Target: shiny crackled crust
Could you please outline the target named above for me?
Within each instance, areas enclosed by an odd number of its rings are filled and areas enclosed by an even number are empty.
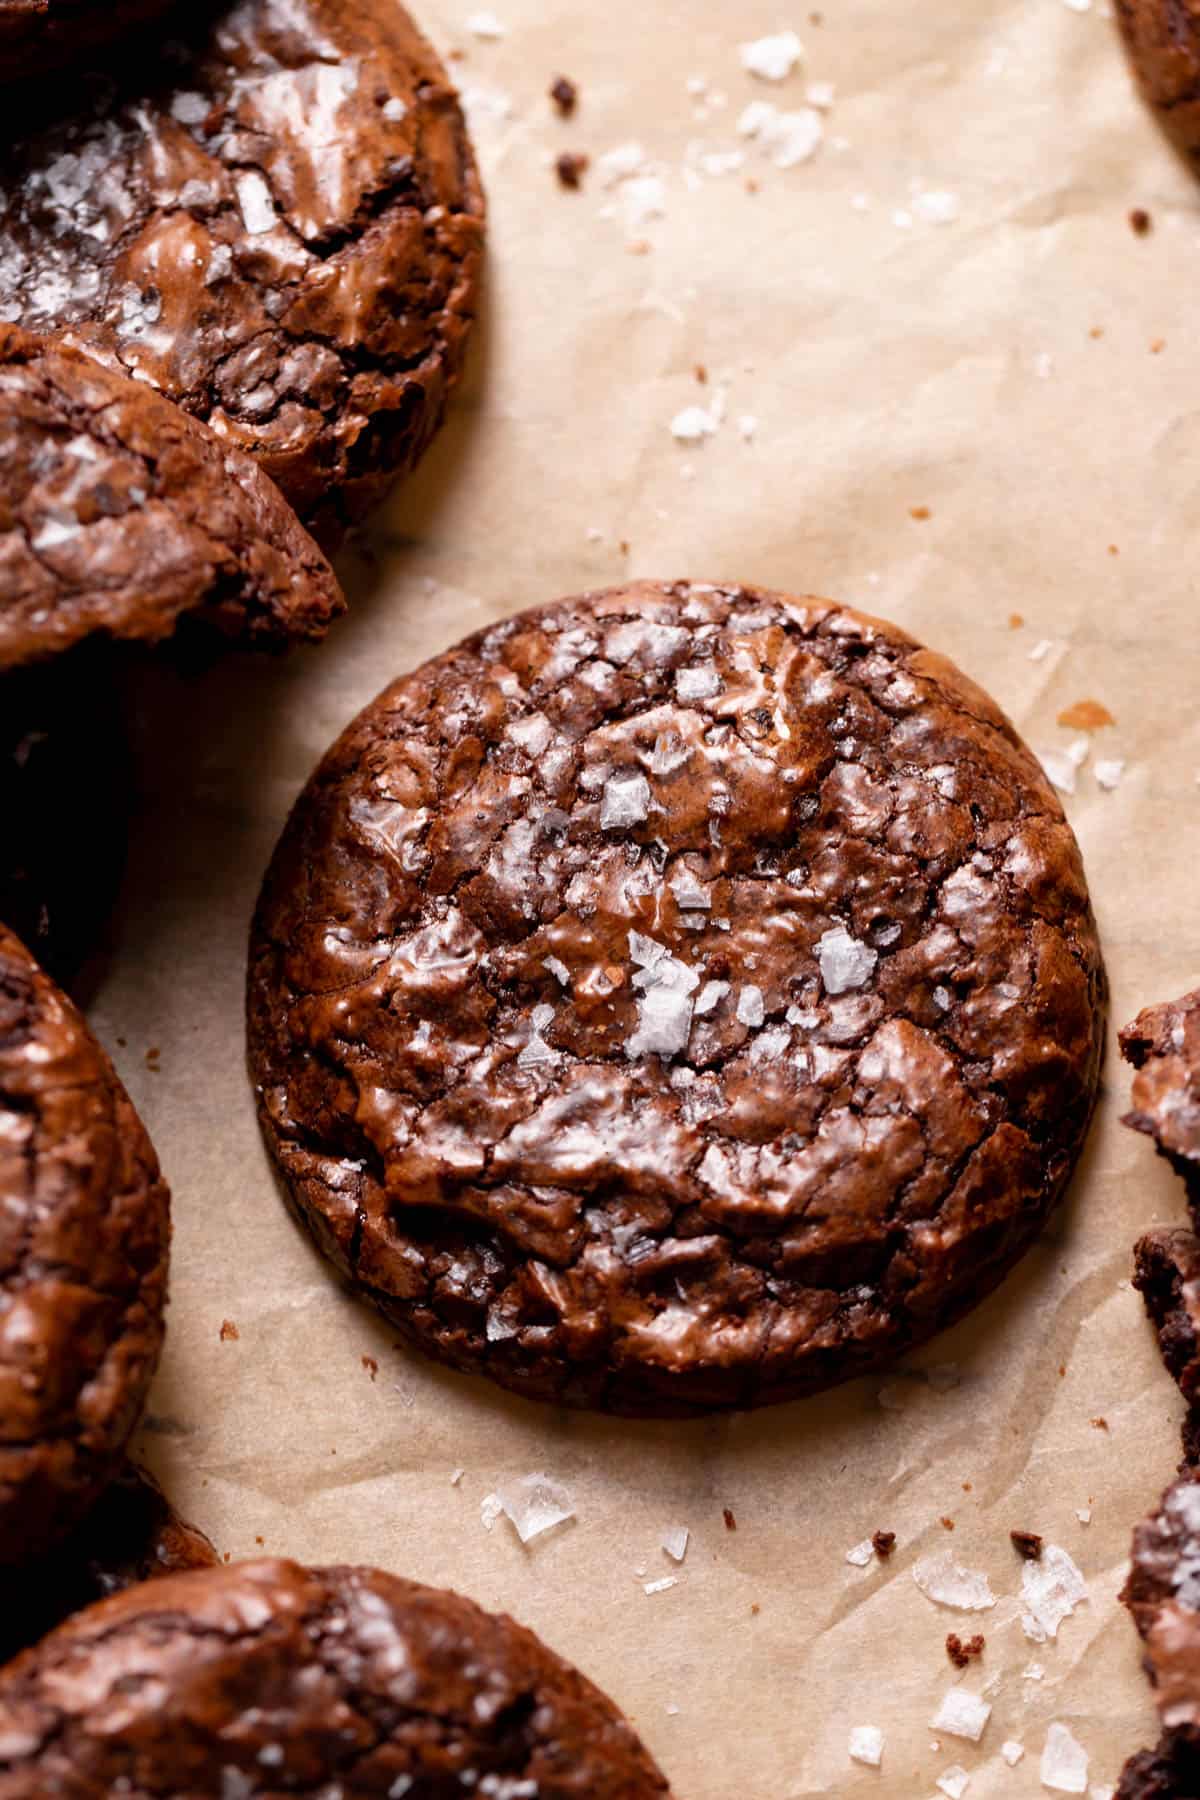
[[[131,1800],[178,1793],[257,1800],[281,1794],[363,1800],[406,1792],[414,1800],[463,1792],[516,1800],[669,1800],[666,1782],[615,1707],[593,1685],[507,1617],[487,1614],[465,1599],[365,1568],[303,1569],[290,1563],[266,1560],[159,1580],[105,1602],[65,1625],[0,1674],[0,1800],[26,1800],[31,1791],[71,1794],[72,1800],[108,1800],[119,1778]]]
[[[0,1350],[0,1564],[22,1562],[45,1550],[76,1524],[113,1475],[154,1373],[161,1345],[169,1231],[168,1195],[147,1135],[107,1058],[76,1011],[8,932],[0,928]]]
[[[86,57],[125,37],[134,42],[149,23],[165,12],[173,0],[0,0],[0,81],[34,80],[72,61]]]
[[[48,339],[0,324],[0,671],[66,651],[90,637],[161,642],[188,616],[231,637],[267,645],[320,636],[345,605],[330,566],[262,470],[153,390]]]
[[[1117,0],[1117,13],[1134,69],[1147,99],[1155,107],[1177,145],[1193,156],[1200,150],[1200,0]]]
[[[140,1582],[217,1564],[216,1550],[206,1536],[178,1515],[157,1482],[144,1470],[126,1462],[72,1535],[43,1557],[5,1572],[3,1608],[0,1612],[0,1662],[7,1661],[83,1608]]]
[[[1134,1534],[1130,1573],[1121,1596],[1131,1613],[1145,1646],[1144,1663],[1164,1728],[1194,1752],[1200,1748],[1200,1478],[1193,1472],[1182,1476],[1167,1489],[1157,1510],[1140,1523]]]
[[[1105,981],[1077,847],[1049,783],[993,703],[948,663],[894,629],[832,605],[734,588],[639,584],[514,617],[398,681],[365,710],[328,754],[299,801],[269,869],[253,932],[249,989],[251,1059],[265,1132],[296,1206],[325,1251],[419,1348],[532,1396],[622,1411],[667,1413],[780,1400],[851,1376],[933,1333],[992,1287],[1035,1234],[1068,1178],[1093,1106],[1102,1040]],[[819,939],[843,929],[865,979],[832,995],[819,968]],[[681,1054],[646,1054],[646,1014],[664,1003],[685,1027]],[[690,989],[683,1001],[649,997],[663,977]]]
[[[78,345],[151,383],[261,463],[323,543],[334,542],[423,452],[441,420],[448,391],[459,374],[476,305],[484,203],[457,98],[432,50],[396,0],[239,0],[191,23],[191,41],[159,48],[125,74],[115,97],[109,83],[69,96],[62,121],[46,121],[46,96],[7,133],[14,147],[0,170],[0,314],[37,330],[65,327]]]

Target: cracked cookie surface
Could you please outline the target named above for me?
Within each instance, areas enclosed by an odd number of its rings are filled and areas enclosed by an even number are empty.
[[[148,1389],[161,1347],[169,1231],[168,1198],[148,1136],[106,1056],[78,1013],[11,934],[0,927],[0,1432],[0,1565],[27,1561],[49,1548],[76,1524],[113,1476]]]
[[[321,636],[345,605],[330,566],[260,467],[148,387],[51,340],[0,324],[0,670],[28,665],[93,638],[162,642],[185,617],[230,637],[265,646]]]
[[[1134,69],[1145,95],[1180,148],[1194,157],[1200,150],[1200,0],[1117,0],[1117,13]]]
[[[400,679],[363,712],[330,751],[297,804],[268,872],[253,929],[249,984],[250,1051],[262,1123],[294,1205],[335,1264],[422,1350],[530,1396],[622,1412],[671,1414],[786,1399],[855,1375],[932,1334],[993,1287],[1035,1234],[1068,1179],[1093,1107],[1102,1038],[1105,981],[1077,847],[1042,770],[991,701],[951,665],[895,629],[833,605],[733,587],[639,584],[517,615]]]
[[[1164,1728],[1181,1746],[1189,1746],[1193,1757],[1200,1751],[1200,1685],[1195,1674],[1200,1660],[1200,1478],[1191,1472],[1167,1488],[1157,1510],[1140,1523],[1134,1532],[1130,1573],[1121,1596],[1130,1611],[1145,1646],[1144,1665],[1154,1689],[1155,1702]]]
[[[431,48],[395,0],[238,0],[173,23],[191,34],[155,44],[140,61],[66,95],[56,119],[39,89],[28,116],[10,121],[10,150],[0,171],[0,315],[42,332],[61,329],[80,347],[150,384],[209,423],[223,440],[256,456],[322,543],[332,543],[424,452],[461,367],[476,302],[482,246],[483,199],[457,98]]]
[[[0,1673],[0,1800],[37,1792],[98,1800],[118,1791],[134,1800],[178,1794],[259,1800],[280,1794],[360,1800],[391,1795],[426,1800],[467,1793],[509,1800],[669,1800],[667,1784],[616,1708],[592,1684],[509,1618],[486,1613],[465,1599],[365,1568],[303,1569],[291,1563],[265,1560],[154,1581],[104,1602],[69,1622]]]

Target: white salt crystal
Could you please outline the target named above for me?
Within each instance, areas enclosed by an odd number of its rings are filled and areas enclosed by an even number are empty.
[[[1035,354],[1033,361],[1034,374],[1040,379],[1046,380],[1052,376],[1054,371],[1054,360],[1051,353],[1043,351]]]
[[[823,111],[831,108],[834,102],[835,94],[834,84],[826,81],[810,83],[807,88],[805,97],[808,104],[813,107]]]
[[[678,906],[684,910],[711,910],[712,904],[711,889],[699,881],[690,870],[683,868],[678,871],[670,883]]]
[[[1123,776],[1126,764],[1121,758],[1112,760],[1098,760],[1094,766],[1094,773],[1097,783],[1103,790],[1111,792],[1117,788]]]
[[[615,147],[598,158],[596,164],[596,175],[604,187],[615,187],[644,169],[647,159],[642,145],[634,140]]]
[[[943,190],[930,190],[917,193],[914,203],[915,209],[919,216],[927,222],[935,224],[950,224],[959,218],[959,204],[957,196],[951,192]]]
[[[832,996],[860,988],[870,980],[878,960],[877,952],[852,937],[845,927],[839,925],[824,932],[817,944],[817,957],[826,991]]]
[[[1011,1767],[1015,1767],[1025,1755],[1024,1746],[1013,1740],[1006,1740],[1001,1746],[1001,1755],[1006,1763]]]
[[[1089,1800],[1115,1800],[1115,1789],[1109,1784],[1092,1784],[1088,1790]]]
[[[1073,1613],[1077,1605],[1087,1600],[1087,1587],[1081,1572],[1069,1554],[1059,1546],[1046,1544],[1040,1558],[1022,1564],[1022,1626],[1026,1637],[1039,1643],[1056,1638],[1061,1622]]]
[[[1022,1679],[1034,1681],[1041,1681],[1044,1677],[1044,1668],[1040,1663],[1030,1662],[1022,1672]]]
[[[486,1530],[490,1532],[503,1511],[503,1506],[497,1493],[490,1493],[483,1499],[480,1506],[481,1522]]]
[[[668,1576],[644,1583],[644,1592],[648,1595],[654,1595],[674,1587],[677,1583],[677,1577]]]
[[[755,138],[767,131],[779,115],[778,109],[769,102],[758,100],[750,103],[744,108],[737,122],[736,129],[739,135],[748,138]]]
[[[980,1741],[993,1707],[979,1696],[960,1688],[953,1688],[947,1691],[937,1712],[930,1723],[932,1729],[942,1731],[951,1736],[974,1742]]]
[[[870,1725],[853,1727],[849,1735],[849,1756],[851,1760],[873,1767],[881,1766],[884,1743],[883,1733],[878,1727]]]
[[[630,178],[621,187],[621,202],[627,229],[634,231],[656,219],[664,217],[666,212],[666,188],[661,178],[653,174],[641,174]]]
[[[639,772],[625,770],[612,774],[604,784],[601,800],[600,823],[602,829],[622,829],[638,824],[646,818],[650,808],[651,792],[647,778]]]
[[[515,719],[507,726],[506,735],[522,749],[534,757],[539,757],[549,745],[553,736],[553,727],[542,713],[534,713]]]
[[[704,1015],[714,1010],[722,997],[730,991],[730,984],[723,981],[708,981],[702,988],[695,1002],[695,1014]]]
[[[532,1473],[498,1488],[495,1498],[512,1523],[522,1543],[527,1543],[575,1516],[566,1488],[543,1473]]]
[[[466,30],[478,39],[486,41],[495,41],[505,37],[506,28],[493,12],[487,11],[478,11],[468,16],[465,22]]]
[[[450,1480],[451,1485],[458,1486],[465,1475],[465,1471],[461,1466],[451,1471]]]
[[[566,989],[571,986],[571,980],[570,971],[560,959],[552,956],[544,958],[543,965],[554,977]]]
[[[802,60],[804,52],[801,40],[793,30],[788,30],[744,43],[740,46],[740,59],[744,69],[757,78],[774,82],[784,81]]]
[[[762,1026],[764,1018],[764,1004],[761,990],[755,984],[746,984],[740,990],[736,1007],[736,1016],[740,1022],[751,1028]]]
[[[874,1555],[874,1548],[871,1539],[866,1539],[853,1547],[845,1553],[845,1562],[863,1568],[872,1562]]]
[[[1087,1786],[1088,1754],[1065,1725],[1054,1722],[1049,1725],[1040,1764],[1040,1778],[1043,1786],[1056,1792],[1084,1794]]]
[[[1091,0],[1064,0],[1064,4],[1068,7],[1068,9],[1080,14],[1088,12],[1091,7]]]
[[[912,1577],[925,1596],[936,1604],[963,1611],[987,1610],[996,1604],[987,1575],[983,1572],[970,1570],[957,1563],[952,1551],[946,1550],[933,1556],[920,1559],[913,1566]]]
[[[782,170],[790,169],[810,159],[819,148],[824,134],[824,124],[820,113],[810,107],[791,112],[780,113],[767,135],[767,146],[772,162]]]
[[[626,1055],[632,1060],[651,1053],[670,1058],[686,1049],[692,1021],[693,1003],[688,994],[666,986],[656,985],[648,990],[638,1003],[639,1021],[637,1029],[625,1044]]]
[[[245,228],[252,236],[270,232],[276,223],[277,215],[271,191],[263,175],[255,169],[240,173],[234,181]]]
[[[1072,795],[1076,792],[1077,778],[1077,766],[1068,753],[1055,749],[1037,750],[1038,758],[1046,775],[1054,787],[1065,794]]]
[[[949,1800],[960,1800],[969,1783],[970,1777],[966,1769],[959,1765],[952,1765],[938,1777],[935,1784],[941,1792],[949,1796]]]
[[[759,421],[755,415],[744,414],[739,416],[737,423],[737,428],[742,441],[748,443],[752,441],[757,433]]]
[[[1048,656],[1055,647],[1053,640],[1042,639],[1035,643],[1029,652],[1029,660],[1036,662],[1041,662]]]
[[[670,428],[672,435],[677,441],[685,443],[698,443],[717,432],[718,422],[712,412],[705,408],[694,405],[681,410],[673,419]]]
[[[663,1531],[661,1538],[661,1548],[675,1561],[681,1563],[686,1555],[690,1535],[689,1528],[681,1526],[672,1526]]]
[[[1085,736],[1075,738],[1067,748],[1066,754],[1077,769],[1081,767],[1087,762],[1091,747],[1090,740]]]
[[[670,1716],[677,1716],[680,1711],[678,1704],[673,1702],[667,1702],[664,1711]]]
[[[381,110],[383,118],[387,121],[393,123],[400,122],[407,116],[408,108],[405,102],[397,96],[387,100]]]
[[[1090,1524],[1092,1516],[1092,1512],[1090,1508],[1076,1509],[1076,1516],[1081,1525],[1086,1525]]]
[[[721,691],[721,679],[715,667],[710,664],[697,667],[680,668],[675,674],[675,686],[677,698],[683,702],[714,697]]]
[[[913,222],[913,214],[906,209],[898,209],[893,212],[892,221],[896,228],[904,230],[911,229]]]

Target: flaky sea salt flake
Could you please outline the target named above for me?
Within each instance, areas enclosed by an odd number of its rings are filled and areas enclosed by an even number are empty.
[[[878,960],[877,952],[852,937],[845,927],[838,925],[823,933],[817,944],[817,957],[826,991],[832,996],[861,988],[870,980]]]
[[[694,1004],[688,993],[663,985],[650,987],[638,1003],[639,1019],[637,1030],[626,1040],[625,1051],[630,1060],[650,1054],[668,1058],[685,1051],[690,1033]]]
[[[501,1486],[495,1496],[501,1509],[511,1521],[522,1543],[527,1543],[575,1517],[568,1493],[564,1487],[544,1473],[533,1473]]]
[[[978,1695],[961,1688],[951,1688],[944,1696],[938,1711],[930,1721],[930,1727],[954,1737],[977,1743],[981,1738],[993,1708]]]
[[[935,1786],[951,1800],[960,1800],[965,1792],[970,1780],[969,1772],[960,1765],[951,1765],[936,1779]]]
[[[884,1744],[884,1735],[878,1727],[871,1725],[864,1725],[852,1728],[849,1735],[848,1755],[851,1760],[870,1767],[877,1767],[881,1766]]]
[[[1116,790],[1122,779],[1126,765],[1123,759],[1098,760],[1094,766],[1094,774],[1098,786],[1105,791],[1111,792]]]
[[[997,1603],[986,1573],[970,1570],[957,1562],[952,1551],[946,1550],[932,1556],[920,1559],[913,1565],[912,1576],[917,1586],[933,1603],[956,1610],[973,1611],[990,1609]]]
[[[793,29],[780,32],[742,43],[739,52],[743,68],[756,78],[773,82],[783,82],[804,58],[803,44]]]
[[[1037,751],[1037,755],[1045,774],[1053,786],[1059,791],[1068,795],[1074,795],[1076,791],[1078,768],[1068,753],[1058,749],[1052,748]]]
[[[644,1583],[644,1592],[649,1596],[663,1592],[677,1585],[677,1578],[673,1576],[668,1576]]]
[[[872,1561],[875,1555],[871,1539],[866,1539],[854,1546],[845,1553],[845,1562],[858,1567],[867,1567]]]
[[[506,28],[494,12],[482,10],[470,14],[465,21],[466,30],[473,36],[484,41],[496,41],[506,36]]]
[[[696,444],[715,434],[720,423],[709,409],[694,405],[683,409],[672,419],[670,428],[672,436],[680,443]]]
[[[914,199],[914,209],[919,217],[928,223],[942,225],[953,223],[958,219],[960,210],[957,195],[947,190],[925,190],[917,193]]]
[[[1087,1587],[1081,1571],[1067,1552],[1057,1545],[1046,1544],[1037,1561],[1026,1561],[1022,1566],[1022,1627],[1026,1636],[1038,1644],[1057,1637],[1059,1626],[1088,1596]]]
[[[1008,1766],[1015,1767],[1022,1759],[1025,1753],[1024,1746],[1013,1740],[1007,1740],[1001,1745],[1000,1754]]]
[[[1040,1763],[1040,1779],[1043,1786],[1053,1791],[1071,1794],[1084,1794],[1087,1788],[1088,1755],[1084,1748],[1064,1724],[1053,1722],[1049,1725]]]
[[[651,792],[647,778],[639,772],[624,770],[615,773],[605,782],[601,798],[600,822],[602,830],[623,829],[640,823],[646,818],[650,808]]]
[[[765,1014],[763,996],[760,988],[753,984],[746,984],[740,989],[736,1007],[736,1015],[739,1021],[750,1028],[757,1028],[763,1024]]]
[[[683,1526],[671,1526],[664,1530],[661,1537],[661,1546],[665,1553],[678,1563],[682,1563],[686,1554],[690,1536],[689,1528]]]

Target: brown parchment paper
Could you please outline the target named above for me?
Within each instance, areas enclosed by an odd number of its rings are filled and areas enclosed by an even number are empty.
[[[488,43],[470,33],[467,0],[427,0],[422,17],[471,94],[492,209],[490,293],[469,381],[430,460],[342,565],[354,610],[322,649],[278,663],[236,658],[188,679],[162,669],[129,680],[139,784],[130,869],[91,1007],[155,1136],[174,1190],[176,1238],[168,1349],[139,1447],[182,1506],[227,1552],[375,1562],[514,1611],[625,1706],[685,1800],[933,1793],[948,1764],[971,1771],[970,1798],[1035,1794],[1047,1722],[1070,1725],[1101,1788],[1154,1730],[1133,1631],[1117,1603],[1132,1525],[1158,1495],[1177,1459],[1177,1404],[1128,1281],[1132,1239],[1150,1220],[1182,1218],[1182,1193],[1146,1144],[1119,1126],[1128,1080],[1114,1054],[1087,1155],[1068,1203],[1000,1293],[897,1373],[788,1408],[697,1424],[638,1425],[535,1408],[395,1350],[387,1328],[347,1296],[284,1212],[260,1144],[243,1063],[242,989],[247,926],[260,874],[292,798],[332,735],[393,675],[509,610],[630,575],[738,578],[832,595],[891,617],[963,664],[1043,750],[1074,742],[1056,715],[1086,697],[1115,714],[1091,755],[1127,763],[1120,787],[1103,793],[1087,764],[1066,804],[1083,843],[1121,1021],[1200,977],[1196,916],[1200,368],[1195,323],[1200,194],[1132,93],[1111,18],[1055,0],[823,0],[822,23],[778,0],[494,0],[507,35]],[[1091,1597],[1044,1647],[1021,1635],[1011,1526],[1065,1545],[1085,1572]],[[821,150],[785,172],[734,129],[751,99],[798,108],[810,81],[835,85]],[[577,1521],[524,1549],[504,1520],[485,1531],[479,1502],[501,1482],[536,1470],[568,1486]],[[977,1617],[936,1610],[910,1579],[914,1560],[947,1547],[990,1576],[1000,1603]],[[596,162],[577,195],[560,191],[549,162],[562,149],[602,155],[635,140],[663,190],[608,188]],[[776,89],[740,69],[737,44],[789,25],[805,40],[807,67]],[[981,1743],[931,1742],[930,1716],[956,1679],[995,1708]],[[679,445],[670,420],[725,388],[727,420],[706,443]],[[948,1629],[985,1631],[984,1662],[957,1678],[942,1647]],[[848,1732],[869,1722],[887,1734],[881,1772],[850,1765]],[[844,1552],[879,1527],[898,1534],[892,1561],[855,1569]],[[545,97],[560,70],[581,84],[580,112],[563,123]],[[693,1533],[681,1570],[658,1547],[673,1523]],[[939,1393],[920,1371],[953,1360],[962,1380]],[[691,76],[707,78],[728,104],[697,107]],[[719,175],[700,159],[737,149],[746,165]],[[1014,1770],[998,1754],[1006,1738],[1027,1747]],[[1152,212],[1148,237],[1129,229],[1131,207]],[[675,1573],[678,1585],[647,1597],[642,1583]]]

